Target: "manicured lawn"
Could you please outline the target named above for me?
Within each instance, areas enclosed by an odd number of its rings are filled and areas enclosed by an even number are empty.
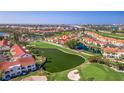
[[[84,58],[83,58],[80,56],[72,54],[66,53],[57,49],[53,48],[40,48],[39,50],[39,54],[44,56],[47,57],[48,61],[49,61],[51,62],[46,62],[46,64],[44,66],[46,70],[46,71],[54,73],[52,72],[58,72],[72,68],[73,68],[81,64],[85,61]]]
[[[120,34],[108,33],[100,32],[96,32],[96,33],[101,35],[104,36],[114,38],[120,39],[124,39],[124,34]]]
[[[82,65],[75,68],[76,69],[78,69],[80,74],[81,78],[80,80],[84,80],[88,81],[88,80],[92,81],[90,80],[97,81],[109,81],[116,80],[114,81],[124,80],[124,73],[120,73],[116,72],[110,68],[104,65],[98,64],[82,64]],[[52,74],[48,76],[48,79],[51,80],[62,80],[64,81],[69,80],[67,76],[67,75],[69,71],[70,70],[68,70],[61,72]]]
[[[43,49],[41,49],[41,54],[47,56],[51,62],[47,63],[46,66],[46,71],[51,72],[53,73],[47,74],[46,74],[48,78],[48,80],[67,81],[69,80],[67,76],[69,72],[70,71],[74,69],[78,69],[79,70],[80,78],[81,76],[80,80],[83,81],[81,80],[88,81],[86,80],[102,81],[100,80],[107,81],[111,80],[119,81],[124,80],[124,73],[117,72],[113,70],[107,66],[100,64],[90,64],[86,62],[84,63],[83,64],[84,60],[83,58],[82,60],[82,53],[79,57],[78,55],[80,54],[76,53],[78,52],[72,51],[69,49],[64,48],[59,46],[53,45],[47,43],[41,42],[34,42],[36,43],[31,43],[38,47]],[[75,54],[77,55],[74,55]]]
[[[124,73],[119,73],[104,65],[98,64],[88,64],[86,65],[81,68],[80,69],[80,73],[82,77],[83,75],[84,80],[124,80]]]
[[[90,80],[91,82],[91,80],[96,81],[123,81],[124,79],[124,73],[120,73],[115,71],[108,67],[104,65],[98,64],[87,64],[85,63],[77,67],[73,68],[74,69],[78,69],[79,71],[79,73],[81,77],[80,81],[86,81]],[[68,77],[67,76],[69,72],[70,71],[73,69],[69,70],[71,69],[60,72],[52,73],[49,75],[47,75],[47,77],[49,81],[55,81],[53,80],[60,81],[69,81]],[[17,81],[29,76],[35,75],[37,76],[44,75],[46,75],[41,73],[44,73],[45,72],[40,73],[42,72],[40,70],[38,71],[32,72],[27,75],[23,76],[19,76],[19,77],[13,79],[14,81],[17,80]]]
[[[34,42],[31,44],[37,46],[35,47],[46,48],[55,48],[63,51],[66,52],[74,54],[75,52],[70,50],[70,49],[63,48],[63,47],[51,44],[50,44],[46,42]]]
[[[95,56],[96,55],[88,52],[86,53],[85,51],[81,53],[75,50],[69,49],[70,48],[65,48],[61,46],[50,44],[52,43],[44,42],[34,42],[32,43],[31,44],[31,45],[35,45],[36,47],[45,48],[55,48],[60,50],[64,52],[67,52],[68,53],[77,55],[87,58],[91,56]]]
[[[39,51],[40,55],[42,55],[46,57],[47,57],[48,61],[49,61],[51,62],[47,62],[44,67],[45,67],[46,71],[54,73],[52,72],[58,72],[69,69],[73,68],[81,64],[85,61],[84,58],[78,55],[67,53],[69,52],[64,52],[60,50],[56,49],[58,48],[53,48],[51,44],[51,46],[47,46],[47,45],[42,43],[40,44],[41,43],[37,43],[41,45],[39,45],[40,50]]]

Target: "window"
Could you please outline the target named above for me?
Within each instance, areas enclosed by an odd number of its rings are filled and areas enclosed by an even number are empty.
[[[17,69],[20,70],[20,67]]]
[[[11,76],[10,75],[6,75],[5,78],[5,80],[10,80],[11,78]]]
[[[9,74],[9,71],[6,71],[5,74]]]
[[[22,74],[20,73],[22,72],[17,72],[18,75]]]
[[[35,66],[34,68],[33,66],[33,70],[36,70]]]
[[[25,67],[22,67],[22,69],[25,69]]]
[[[29,64],[28,68],[32,67],[30,66]]]
[[[12,72],[13,72],[13,69],[9,70]]]
[[[35,67],[35,65],[32,65],[32,67]]]
[[[10,74],[13,76],[15,76],[15,73]]]

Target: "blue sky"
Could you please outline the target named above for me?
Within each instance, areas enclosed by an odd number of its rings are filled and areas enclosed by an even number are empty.
[[[65,11],[67,12],[63,11],[64,12],[60,11],[55,11],[57,12],[50,11],[52,12],[48,11],[46,12],[41,11],[37,12],[36,11],[28,12],[24,11],[26,12],[21,11],[21,12],[14,11],[16,12],[10,12],[12,11],[7,12],[1,11],[0,14],[0,23],[6,23],[4,24],[9,23],[14,24],[18,23],[23,24],[29,24],[27,23],[32,24],[124,24],[124,12],[122,11],[117,11],[119,12],[115,11],[116,12],[108,11],[109,12],[104,11],[100,12],[101,11],[91,11],[93,12],[89,11]]]

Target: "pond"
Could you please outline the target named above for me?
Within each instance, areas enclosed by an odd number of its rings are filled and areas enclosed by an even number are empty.
[[[0,36],[3,36],[9,33],[4,32],[0,32]]]
[[[91,48],[87,46],[82,43],[78,43],[76,47],[76,49],[88,51],[88,52],[101,54],[101,51],[99,49]]]
[[[30,35],[29,37],[36,40],[43,37],[42,35]]]

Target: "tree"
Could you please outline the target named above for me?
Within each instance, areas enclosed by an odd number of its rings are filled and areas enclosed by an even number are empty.
[[[118,61],[117,68],[117,69],[122,70],[124,70],[124,64],[123,63],[119,63]]]
[[[89,56],[89,60],[88,58],[89,62],[94,63],[103,63],[103,61],[101,57],[99,56],[91,56],[90,58]]]
[[[97,32],[100,30],[96,29],[96,33]]]
[[[111,32],[115,34],[117,32],[118,31],[113,31]]]
[[[93,56],[89,58],[89,60],[91,63],[95,63],[104,64],[108,66],[112,66],[111,62],[110,61],[110,60],[100,56]]]
[[[18,44],[19,42],[19,38],[21,35],[21,33],[19,32],[13,32],[13,36],[14,42]]]
[[[77,44],[78,44],[78,41],[76,40],[69,40],[71,41],[67,41],[66,44],[69,48],[74,49],[75,49]]]

